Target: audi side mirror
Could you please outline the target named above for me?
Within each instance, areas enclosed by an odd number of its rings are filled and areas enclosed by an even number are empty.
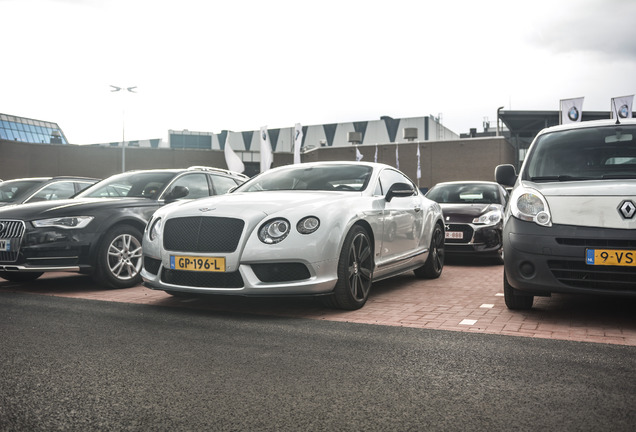
[[[183,186],[175,186],[165,197],[165,202],[167,203],[172,202],[185,197],[189,194],[189,190],[187,187]]]

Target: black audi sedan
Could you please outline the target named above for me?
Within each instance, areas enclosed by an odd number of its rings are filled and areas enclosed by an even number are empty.
[[[8,205],[49,200],[54,200],[70,198],[100,180],[96,178],[68,176],[58,176],[56,177],[45,177],[23,178],[7,180],[0,184],[0,207]]]
[[[192,167],[185,169],[169,169],[132,171],[112,176],[95,184],[71,199],[30,203],[0,208],[0,278],[15,282],[35,280],[45,272],[63,271],[91,274],[98,283],[111,288],[127,288],[141,283],[142,250],[141,244],[144,227],[154,212],[163,205],[183,199],[193,199],[225,193],[247,180],[247,176],[226,170],[204,167]]]
[[[494,257],[498,263],[503,263],[502,231],[503,221],[503,210],[508,198],[508,193],[502,186],[494,182],[480,181],[459,181],[438,183],[426,193],[426,197],[439,203],[442,209],[445,225],[445,251],[449,256],[463,254]]]

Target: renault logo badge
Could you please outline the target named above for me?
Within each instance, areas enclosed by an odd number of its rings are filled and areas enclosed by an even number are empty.
[[[636,206],[633,201],[629,200],[625,200],[619,205],[618,210],[621,216],[625,219],[632,219],[636,213]]]

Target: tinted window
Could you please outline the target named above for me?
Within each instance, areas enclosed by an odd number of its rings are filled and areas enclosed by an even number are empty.
[[[231,178],[222,176],[216,176],[214,175],[209,177],[212,181],[215,194],[224,194],[228,192],[232,188],[237,186],[237,182]]]
[[[537,138],[528,157],[523,178],[538,181],[599,179],[608,178],[636,178],[636,126],[612,125],[614,126],[586,128],[548,133]]]
[[[335,190],[348,191],[360,191],[366,188],[372,171],[371,167],[363,165],[342,165],[305,166],[300,165],[280,170],[268,171],[240,186],[238,190],[245,192],[280,190],[316,190],[331,191]]]
[[[29,198],[27,202],[31,202],[47,200],[55,200],[69,198],[75,194],[75,187],[73,182],[68,181],[66,182],[56,182],[48,185],[41,189],[35,194],[30,198]]]
[[[499,187],[495,185],[485,184],[469,184],[459,184],[437,185],[432,188],[426,195],[426,197],[439,203],[452,203],[456,204],[475,203],[502,204],[503,200],[500,193]]]
[[[397,171],[390,169],[386,169],[381,172],[379,179],[379,183],[376,188],[374,192],[377,195],[385,195],[393,184],[398,183],[404,183],[412,185],[413,189],[415,187],[410,179],[403,174]]]
[[[210,196],[209,187],[206,174],[200,173],[196,173],[194,174],[189,174],[182,176],[175,181],[170,187],[171,191],[175,186],[180,186],[187,187],[189,191],[188,195],[184,198],[189,199],[193,199],[205,197]]]
[[[19,180],[17,181],[8,181],[0,183],[0,202],[14,202],[27,197],[30,190],[42,182],[42,180]]]
[[[143,197],[152,198],[162,191],[169,182],[175,175],[175,173],[169,172],[131,172],[113,176],[100,182],[80,193],[77,197]]]

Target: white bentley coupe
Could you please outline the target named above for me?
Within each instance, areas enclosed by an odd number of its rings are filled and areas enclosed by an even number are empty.
[[[361,308],[367,301],[372,282],[410,271],[421,278],[439,278],[444,262],[444,227],[440,205],[425,197],[408,177],[388,165],[358,162],[318,162],[285,166],[269,170],[247,181],[228,194],[171,204],[158,210],[147,225],[143,239],[143,278],[145,286],[179,296],[198,294],[226,294],[257,296],[321,295],[329,306],[349,310]]]

